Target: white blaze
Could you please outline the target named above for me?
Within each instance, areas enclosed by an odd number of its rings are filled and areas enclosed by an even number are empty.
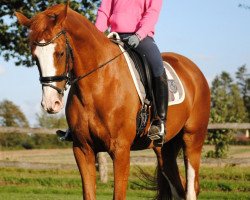
[[[50,76],[55,76],[56,74],[56,68],[54,64],[54,57],[53,57],[55,50],[56,44],[51,43],[51,44],[44,46],[36,46],[34,53],[38,59],[40,67],[41,72],[41,76],[45,77]],[[50,87],[43,87],[42,107],[46,110],[52,110],[56,112],[57,112],[61,109],[62,105],[58,106],[58,102],[62,103],[61,102],[58,97],[58,92],[54,89]],[[51,84],[55,86],[56,84],[57,83],[53,82],[49,84]],[[45,39],[39,42],[41,43],[45,43]]]
[[[43,77],[48,76],[55,76],[56,72],[56,68],[55,70],[53,55],[55,51],[55,48],[56,44],[53,44],[53,43],[46,46],[37,46],[34,52],[34,53],[37,57],[40,65],[41,71]],[[43,40],[39,42],[41,43],[45,43],[45,41]]]
[[[193,167],[192,166],[188,160],[187,176],[187,193],[186,200],[196,200],[195,184],[195,171]]]

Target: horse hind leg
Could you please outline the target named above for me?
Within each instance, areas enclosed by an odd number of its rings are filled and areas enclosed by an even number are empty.
[[[199,131],[191,132],[184,132],[183,138],[184,142],[184,157],[186,176],[186,200],[196,200],[200,190],[199,185],[199,173],[200,163],[202,148],[205,138],[206,132],[206,130],[197,130]]]
[[[178,134],[172,139],[169,142],[165,143],[161,151],[162,161],[163,161],[162,166],[159,170],[158,175],[158,179],[162,181],[160,182],[164,182],[162,179],[166,180],[165,181],[165,185],[159,187],[159,194],[157,199],[159,200],[172,199],[181,200],[185,199],[185,193],[183,180],[180,175],[176,159],[180,150],[181,149],[183,145],[182,136],[182,132]],[[167,185],[169,185],[171,194],[168,194],[166,188],[166,182],[167,180]]]

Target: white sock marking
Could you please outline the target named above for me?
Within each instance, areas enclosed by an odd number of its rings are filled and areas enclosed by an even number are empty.
[[[187,193],[186,200],[196,200],[195,184],[195,171],[189,161],[188,160],[187,176]]]

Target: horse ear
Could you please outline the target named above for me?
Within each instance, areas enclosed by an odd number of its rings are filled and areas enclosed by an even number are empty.
[[[64,10],[58,15],[58,19],[57,24],[62,24],[65,20],[67,16],[69,5],[69,0],[68,0],[66,5],[65,6]]]
[[[67,4],[65,6],[65,11],[64,9],[65,15],[66,17],[68,12],[68,11],[70,7],[70,0],[67,0]]]
[[[19,12],[15,12],[15,14],[17,18],[19,23],[24,26],[29,27],[30,27],[31,21],[31,20],[26,17],[26,16]]]

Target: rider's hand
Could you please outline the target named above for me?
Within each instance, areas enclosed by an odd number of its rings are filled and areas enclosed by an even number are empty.
[[[125,38],[124,39],[126,42],[127,40],[128,45],[132,47],[132,48],[136,48],[139,44],[140,43],[140,39],[138,35],[136,34],[133,35]]]

